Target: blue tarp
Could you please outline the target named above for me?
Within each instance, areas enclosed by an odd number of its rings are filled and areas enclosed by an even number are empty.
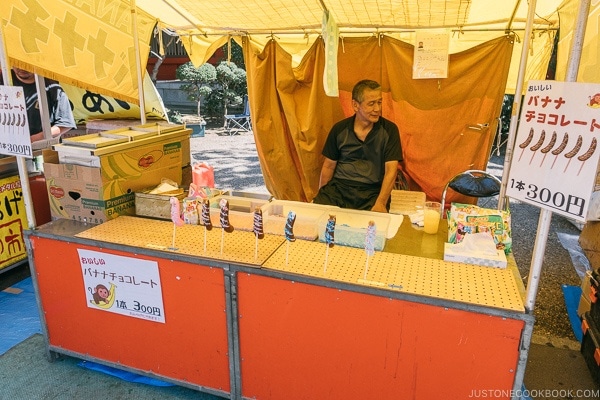
[[[31,278],[30,277],[11,286],[10,290],[0,291],[0,356],[7,351],[36,333],[41,333],[41,326],[35,294]]]
[[[578,315],[577,311],[582,293],[581,287],[577,286],[572,286],[563,284],[562,287],[566,307],[569,319],[575,336],[578,341],[581,342],[583,338],[583,333],[581,325],[581,320]]]

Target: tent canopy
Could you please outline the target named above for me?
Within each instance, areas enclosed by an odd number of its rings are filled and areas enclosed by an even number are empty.
[[[138,7],[153,15],[160,16],[161,21],[179,31],[187,30],[191,33],[226,35],[238,33],[251,34],[305,32],[320,33],[323,12],[328,12],[340,28],[350,31],[363,30],[406,30],[424,28],[507,29],[523,29],[527,14],[527,2],[518,0],[497,2],[486,0],[440,0],[436,1],[408,0],[401,1],[355,0],[309,0],[297,1],[275,0],[246,0],[242,2],[235,0],[209,1],[183,0],[137,0]],[[539,0],[537,7],[537,16],[536,25],[555,29],[558,25],[557,8],[563,0]]]
[[[230,38],[249,37],[262,49],[270,39],[275,39],[292,57],[292,62],[297,66],[316,38],[321,37],[324,15],[339,29],[340,38],[365,35],[388,35],[412,44],[416,30],[437,28],[451,30],[450,53],[457,53],[502,35],[506,30],[516,32],[517,36],[507,84],[507,92],[514,92],[528,6],[528,1],[450,0],[421,1],[415,0],[390,1],[376,0],[244,0],[106,0],[101,2],[64,0],[5,0],[0,3],[0,22],[10,63],[85,89],[132,102],[139,102],[135,66],[134,30],[137,35],[142,67],[147,62],[149,42],[156,26],[179,35],[193,62],[199,66]],[[543,79],[554,37],[544,32],[555,32],[559,25],[559,11],[575,7],[577,0],[536,0],[536,16],[526,79]],[[590,24],[586,38],[592,58],[596,56],[595,43],[599,4],[594,4],[590,13]],[[560,22],[571,30],[574,17],[564,23],[566,12],[562,12]],[[568,39],[569,32],[563,29],[560,34]],[[558,77],[565,63],[559,63]]]
[[[310,201],[317,188],[320,153],[327,131],[336,120],[351,113],[349,94],[352,84],[365,77],[382,82],[388,108],[383,113],[399,125],[408,175],[431,198],[439,198],[439,185],[461,169],[480,168],[485,166],[497,124],[503,93],[514,93],[522,43],[527,41],[530,49],[525,79],[544,79],[558,27],[560,14],[562,48],[567,48],[574,23],[578,0],[537,0],[533,35],[525,39],[524,32],[528,5],[527,1],[451,0],[422,1],[356,0],[106,0],[99,2],[64,0],[5,0],[0,3],[0,18],[3,39],[10,64],[92,91],[129,101],[139,98],[137,64],[146,65],[151,36],[164,29],[180,36],[192,61],[197,65],[204,63],[216,49],[233,38],[243,44],[255,136],[267,187],[275,197]],[[449,79],[412,79],[410,71],[416,32],[443,29],[450,33]],[[597,34],[600,3],[591,7],[581,66],[587,73],[579,75],[598,81],[597,54]],[[284,185],[276,179],[281,169],[296,178]],[[474,123],[488,127],[485,133],[478,134],[469,127]],[[565,63],[558,62],[557,77],[564,76]],[[470,143],[469,156],[463,156],[464,143]],[[448,158],[442,166],[439,161],[451,153],[457,160]],[[485,75],[497,75],[483,86]],[[559,47],[559,60],[568,54]],[[454,151],[447,146],[456,143]],[[434,150],[430,143],[439,144]]]
[[[294,65],[298,65],[309,48],[322,33],[324,15],[337,26],[342,39],[346,37],[372,35],[386,35],[414,44],[415,30],[445,29],[451,31],[450,53],[457,53],[500,36],[509,31],[516,32],[518,38],[514,50],[507,82],[507,93],[514,93],[517,78],[521,47],[527,16],[528,2],[519,0],[507,1],[471,0],[409,1],[353,0],[346,1],[326,0],[253,0],[240,2],[231,0],[208,2],[193,0],[137,0],[137,6],[147,12],[160,17],[159,25],[179,35],[193,63],[199,65],[207,61],[216,48],[226,43],[229,37],[249,36],[259,48],[263,48],[270,39],[274,38],[282,48],[292,55]],[[528,78],[544,79],[552,48],[555,33],[559,25],[558,11],[563,0],[538,0],[534,25],[535,34],[532,38],[532,53],[528,69]]]

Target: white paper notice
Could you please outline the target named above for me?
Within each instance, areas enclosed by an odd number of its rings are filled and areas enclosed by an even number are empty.
[[[12,156],[22,156],[28,158],[32,158],[32,147],[29,132],[29,128],[23,88],[16,86],[4,86],[0,85],[0,154]]]
[[[78,249],[79,258],[84,282],[87,307],[157,322],[165,323],[165,317],[163,304],[162,289],[157,261],[153,261],[115,255],[101,252]]]
[[[417,31],[416,33],[416,41],[414,53],[413,70],[413,79],[447,78],[448,74],[449,54],[449,31]]]
[[[527,90],[522,107],[519,127],[517,133],[506,192],[508,196],[549,210],[555,213],[584,222],[595,180],[599,157],[597,146],[600,130],[600,85],[571,82],[545,81],[530,81],[527,86]]]

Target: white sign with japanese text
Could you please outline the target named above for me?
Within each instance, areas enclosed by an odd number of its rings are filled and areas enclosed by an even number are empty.
[[[165,323],[162,290],[157,262],[153,261],[115,255],[90,250],[78,249],[79,256],[86,293],[86,302],[88,307],[124,315],[158,322]]]
[[[600,152],[596,150],[600,132],[600,85],[571,82],[545,81],[529,81],[521,112],[521,116],[508,178],[506,194],[510,197],[547,209],[555,213],[583,222],[587,213],[588,205],[594,185]]]
[[[416,41],[414,50],[413,71],[413,79],[448,78],[449,54],[449,31],[445,30],[416,30]]]
[[[16,86],[4,86],[0,85],[0,154],[12,156],[22,156],[28,158],[32,158],[32,148],[25,102],[23,88]]]

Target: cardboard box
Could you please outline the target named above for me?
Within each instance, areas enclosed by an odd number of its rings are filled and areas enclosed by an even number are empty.
[[[587,270],[582,280],[581,286],[582,292],[582,297],[583,297],[589,301],[590,301],[591,286],[592,272],[592,271]]]
[[[167,178],[181,185],[183,160],[189,156],[184,156],[185,141],[189,141],[189,131],[187,135],[173,136],[167,135],[158,141],[154,140],[148,143],[141,142],[134,146],[118,147],[118,151],[110,152],[110,147],[103,148],[103,154],[99,156],[100,168],[73,164],[59,164],[58,152],[51,150],[44,150],[44,171],[49,197],[52,219],[64,218],[73,219],[94,223],[101,223],[121,215],[135,215],[135,192],[145,188],[157,186],[163,178]]]
[[[597,270],[600,269],[600,251],[585,250],[584,248],[584,253],[590,264],[590,268],[593,270]]]
[[[579,238],[579,242],[583,250],[600,251],[600,221],[587,221],[582,230]]]
[[[581,296],[577,311],[578,316],[581,318],[585,313],[589,313],[591,309],[591,304],[589,299],[587,299],[583,296]]]
[[[170,142],[181,148],[182,160],[181,165],[185,166],[191,164],[190,137],[191,130],[179,125],[164,123],[152,123],[148,124],[73,137],[64,139],[62,143],[53,145],[53,149],[59,153],[59,163],[74,164],[95,167],[101,167],[101,160],[105,155],[118,153],[125,154],[132,149],[145,147],[153,144]],[[149,153],[144,156],[155,158],[161,154]],[[136,163],[142,159],[135,159]]]
[[[584,226],[579,237],[579,243],[586,256],[590,262],[590,266],[592,270],[597,270],[600,266],[600,221],[588,221]]]

